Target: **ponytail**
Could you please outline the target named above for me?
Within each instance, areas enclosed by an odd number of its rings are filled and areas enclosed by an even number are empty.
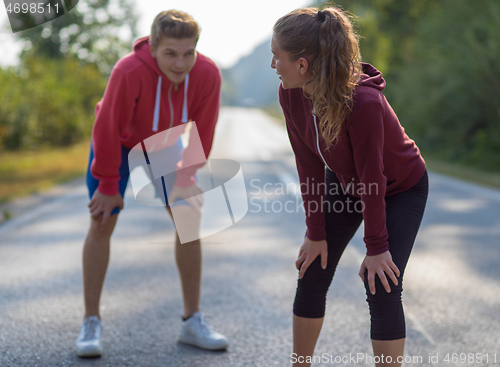
[[[339,8],[331,7],[319,11],[314,8],[299,9],[292,12],[279,19],[274,26],[274,34],[282,49],[290,54],[293,62],[303,56],[307,60],[310,66],[311,82],[310,95],[304,91],[305,96],[311,100],[313,105],[313,112],[319,119],[319,129],[328,147],[333,145],[339,134],[343,123],[351,111],[353,92],[361,74],[360,55],[357,35],[354,31],[349,16]]]

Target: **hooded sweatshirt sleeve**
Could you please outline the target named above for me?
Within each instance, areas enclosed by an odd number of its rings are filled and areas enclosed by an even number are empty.
[[[128,74],[124,73],[119,67],[115,66],[112,72],[102,100],[96,105],[96,119],[92,133],[92,138],[94,154],[94,159],[91,165],[91,172],[94,177],[99,180],[98,190],[105,195],[113,195],[119,192],[118,183],[120,178],[119,169],[121,162],[121,142],[120,137],[124,135],[131,120],[133,115],[135,106],[139,93],[139,83],[131,80]]]
[[[177,174],[175,185],[183,187],[187,187],[192,185],[196,182],[194,176],[198,168],[204,165],[204,163],[199,163],[200,152],[207,158],[208,158],[212,146],[216,123],[218,118],[220,103],[221,84],[222,78],[219,70],[217,66],[210,64],[207,68],[200,79],[195,85],[196,91],[196,108],[191,115],[191,119],[195,122],[202,144],[203,152],[197,151],[199,146],[196,142],[192,144],[193,139],[197,138],[194,134],[190,134],[190,139],[188,147],[182,151],[182,160],[178,162],[176,170]]]
[[[386,224],[386,206],[385,199],[387,180],[384,174],[383,154],[384,150],[384,112],[382,96],[369,93],[365,93],[364,97],[357,102],[358,105],[349,118],[348,131],[353,151],[355,166],[359,180],[359,185],[357,190],[363,204],[363,215],[365,226],[365,232],[364,241],[366,245],[368,256],[376,255],[389,250],[388,235]]]
[[[318,193],[319,189],[312,190],[312,185],[316,185],[325,181],[325,167],[320,157],[308,147],[301,137],[294,124],[289,111],[288,98],[284,90],[280,85],[279,92],[279,98],[283,111],[285,117],[287,130],[292,148],[295,154],[297,168],[306,218],[307,232],[307,236],[310,240],[317,241],[326,239],[326,235],[323,208],[323,195]]]

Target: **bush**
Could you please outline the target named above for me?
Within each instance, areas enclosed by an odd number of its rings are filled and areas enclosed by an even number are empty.
[[[0,149],[14,150],[19,149],[35,149],[45,145],[54,146],[67,146],[75,143],[90,135],[91,130],[94,120],[94,110],[96,102],[102,97],[107,81],[94,64],[81,64],[75,58],[49,59],[32,56],[25,59],[22,66],[18,70],[12,69],[0,70]]]
[[[500,165],[500,107],[496,98],[500,93],[500,65],[497,60],[500,55],[500,4],[497,0],[477,0],[473,2],[461,2],[460,6],[453,0],[443,0],[440,6],[435,8],[433,12],[421,20],[412,46],[408,51],[406,63],[397,68],[399,78],[395,80],[390,88],[393,105],[401,120],[411,135],[418,139],[418,143],[423,149],[449,160],[497,170]]]

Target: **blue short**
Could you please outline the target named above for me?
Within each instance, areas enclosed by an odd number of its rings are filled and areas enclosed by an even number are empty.
[[[167,193],[171,191],[174,185],[176,179],[175,168],[177,164],[182,158],[183,145],[180,137],[175,144],[167,148],[162,151],[162,157],[169,157],[164,162],[170,171],[174,172],[153,181],[156,191],[156,196],[161,198],[167,208],[169,206],[165,199]],[[131,149],[121,146],[121,164],[119,168],[120,179],[118,183],[121,196],[124,197],[125,192],[130,175],[128,160],[128,156]],[[99,180],[92,175],[90,171],[91,164],[94,158],[93,146],[91,142],[88,166],[86,177],[87,185],[90,199],[99,185]],[[119,214],[120,209],[116,206],[110,214]],[[158,195],[158,190],[164,190],[164,195]],[[145,154],[146,163],[149,164],[148,156]]]

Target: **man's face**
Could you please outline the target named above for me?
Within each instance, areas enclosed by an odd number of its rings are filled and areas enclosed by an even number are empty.
[[[160,41],[156,48],[150,44],[149,46],[152,57],[156,59],[157,64],[160,70],[174,83],[181,83],[193,67],[196,61],[196,51],[197,37],[179,39],[163,37]]]

